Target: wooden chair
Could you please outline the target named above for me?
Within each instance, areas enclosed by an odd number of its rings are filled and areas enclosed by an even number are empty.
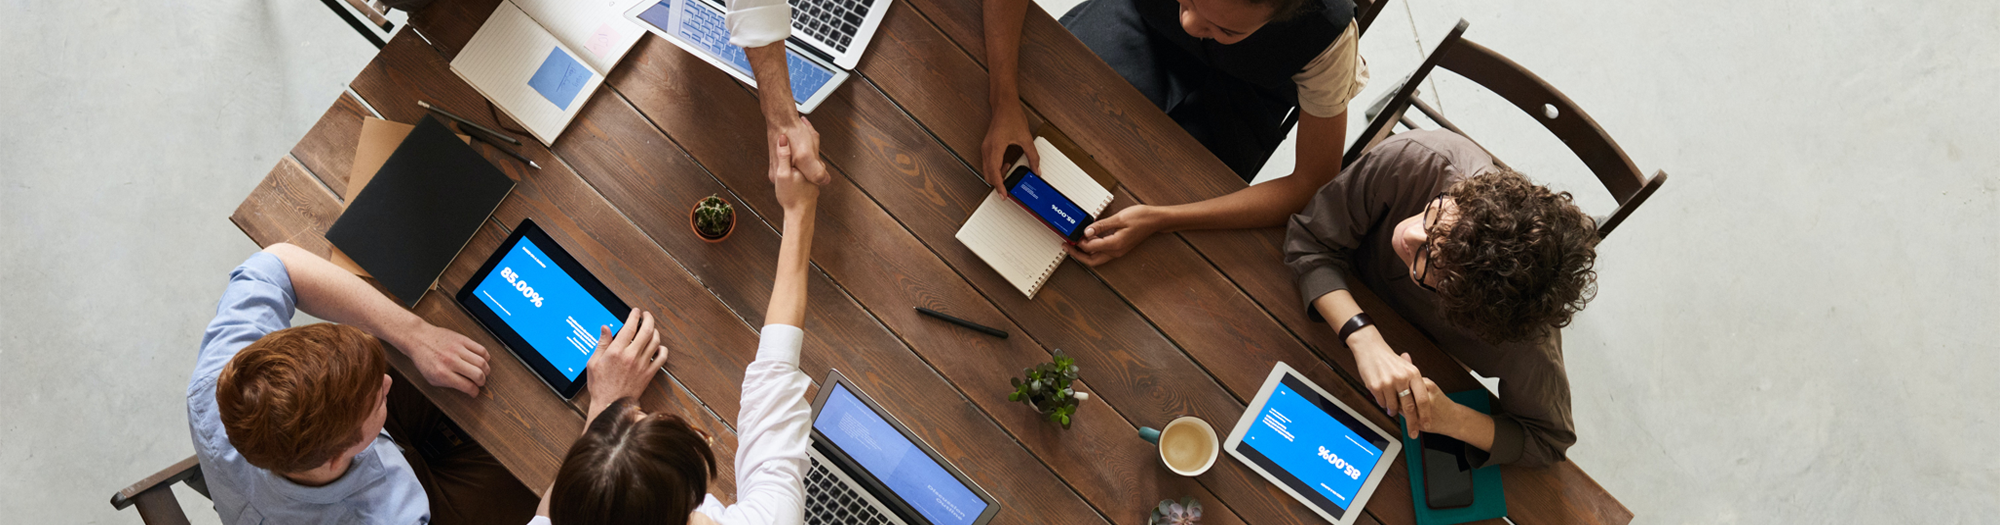
[[[323,4],[332,10],[378,49],[385,47],[385,35],[392,35],[396,26],[385,17],[390,8],[380,0],[369,1],[365,0],[321,0]],[[377,28],[383,33],[379,35],[355,16],[355,12],[359,13]],[[341,1],[353,8],[354,13],[342,6]]]
[[[137,506],[137,510],[144,523],[151,525],[186,525],[190,523],[171,488],[174,483],[184,483],[205,497],[209,495],[197,458],[191,456],[170,467],[152,475],[112,495],[110,502],[115,509],[122,510],[128,507]]]
[[[1664,183],[1668,176],[1661,170],[1648,179],[1605,131],[1570,99],[1544,81],[1515,62],[1483,46],[1461,38],[1469,24],[1461,19],[1440,44],[1398,89],[1392,92],[1343,158],[1343,167],[1356,161],[1359,156],[1390,135],[1398,123],[1414,130],[1418,126],[1404,115],[1413,106],[1441,127],[1471,138],[1432,107],[1415,97],[1418,85],[1425,80],[1434,68],[1443,67],[1488,89],[1532,116],[1574,152],[1609,191],[1619,205],[1612,213],[1597,218],[1599,238],[1606,236]]]

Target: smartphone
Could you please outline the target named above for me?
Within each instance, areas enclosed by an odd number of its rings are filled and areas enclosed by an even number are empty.
[[[1460,508],[1470,506],[1474,500],[1473,470],[1466,456],[1466,445],[1457,439],[1434,433],[1425,433],[1421,435],[1422,450],[1422,461],[1427,506],[1436,509]]]
[[[1026,166],[1017,166],[1004,181],[1005,190],[1010,199],[1021,205],[1041,220],[1046,226],[1072,244],[1082,239],[1085,230],[1096,219],[1058,191],[1045,180]]]

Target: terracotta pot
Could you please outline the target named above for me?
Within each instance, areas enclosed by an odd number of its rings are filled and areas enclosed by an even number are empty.
[[[698,238],[706,242],[713,243],[718,243],[727,239],[733,232],[736,221],[736,217],[732,211],[728,225],[728,227],[720,237],[711,238],[703,234],[700,229],[696,226],[696,217],[695,213],[701,204],[699,200],[695,205],[691,206],[689,213],[689,223],[691,232]],[[726,200],[722,201],[727,204]]]

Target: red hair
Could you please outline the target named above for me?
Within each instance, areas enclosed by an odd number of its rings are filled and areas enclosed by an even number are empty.
[[[381,341],[351,326],[323,323],[274,331],[241,350],[221,372],[216,393],[219,414],[230,441],[249,463],[278,473],[294,473],[315,469],[364,438],[359,428],[373,411],[388,365]]]

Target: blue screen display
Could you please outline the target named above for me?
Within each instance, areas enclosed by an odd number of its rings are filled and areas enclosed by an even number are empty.
[[[678,27],[674,22],[672,3],[676,0],[662,0],[640,13],[639,18],[666,32],[677,35],[685,41],[703,49],[744,75],[756,78],[743,48],[729,44],[729,34],[723,13],[699,0],[679,0],[681,7]],[[787,68],[795,103],[802,104],[833,78],[834,72],[801,56],[797,51],[787,48]]]
[[[1010,195],[1033,211],[1045,222],[1053,226],[1065,237],[1073,235],[1077,227],[1088,214],[1032,171],[1027,171],[1009,191]]]
[[[813,427],[931,523],[941,525],[968,525],[984,511],[987,503],[968,488],[839,383],[833,383],[831,392],[814,421]]]
[[[1343,510],[1349,508],[1366,478],[1381,459],[1387,442],[1365,436],[1354,429],[1362,428],[1340,408],[1323,399],[1288,375],[1276,387],[1258,417],[1246,433],[1238,449],[1250,448],[1267,461],[1266,470],[1280,477],[1291,477],[1287,484],[1298,490],[1303,486],[1320,496],[1316,500],[1330,502]],[[1274,471],[1268,467],[1272,464],[1279,468]]]
[[[608,325],[614,334],[622,328],[622,321],[552,261],[541,248],[524,235],[475,288],[473,294],[554,367],[572,381],[583,371],[598,342],[599,327]]]

